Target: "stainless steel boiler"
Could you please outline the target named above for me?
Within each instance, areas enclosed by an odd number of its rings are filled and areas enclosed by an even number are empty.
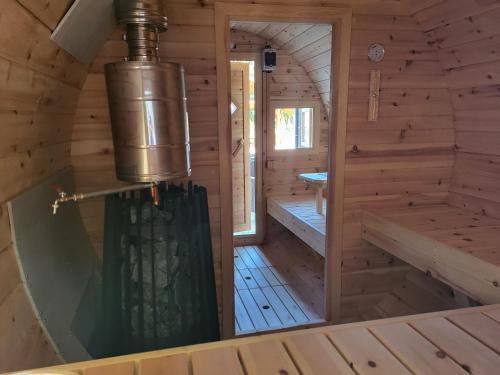
[[[115,154],[116,171],[118,179],[130,182],[149,182],[166,181],[191,175],[189,133],[183,65],[169,62],[161,62],[158,56],[159,34],[167,29],[167,19],[163,16],[161,0],[114,0],[118,22],[125,29],[124,40],[128,43],[129,55],[121,62],[110,63],[105,65],[106,80]]]

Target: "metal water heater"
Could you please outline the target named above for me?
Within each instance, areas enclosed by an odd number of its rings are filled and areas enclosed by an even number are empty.
[[[186,92],[183,67],[179,64],[160,61],[158,55],[160,33],[167,30],[167,19],[163,16],[161,0],[115,0],[115,6],[118,23],[125,29],[123,38],[128,44],[129,55],[122,61],[105,65],[106,80],[115,154],[116,172],[118,179],[130,182],[149,182],[166,181],[189,176],[191,172],[188,117],[186,102]]]

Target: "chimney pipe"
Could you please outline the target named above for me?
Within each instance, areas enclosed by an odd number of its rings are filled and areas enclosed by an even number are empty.
[[[184,70],[181,64],[161,62],[158,56],[159,34],[167,30],[167,18],[163,16],[161,0],[115,0],[116,15],[119,25],[125,29],[124,39],[128,44],[129,55],[121,62],[110,63],[105,65],[106,80],[115,154],[116,172],[118,179],[130,182],[151,182],[166,181],[189,176],[191,171],[190,166],[190,151]]]

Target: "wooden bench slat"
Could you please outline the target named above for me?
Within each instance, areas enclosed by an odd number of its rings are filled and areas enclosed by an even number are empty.
[[[303,375],[328,375],[332,374],[345,375],[350,375],[354,374],[348,364],[338,352],[324,334],[307,334],[294,336],[287,338],[284,342],[287,348],[294,360],[297,366]]]
[[[152,358],[144,359],[139,362],[139,375],[190,375],[188,366],[189,358],[187,354],[178,354],[174,355]]]
[[[500,323],[489,317],[480,313],[474,313],[470,314],[459,314],[451,316],[448,319],[452,322],[471,335],[500,354]]]
[[[391,353],[366,329],[362,328],[356,329],[349,329],[328,333],[328,335],[335,345],[352,366],[357,373],[365,374],[378,374],[382,375],[393,374],[410,374],[407,368]]]
[[[444,318],[434,318],[430,319],[423,319],[409,323],[413,327],[425,337],[432,342],[451,357],[470,373],[476,375],[490,375],[493,368],[500,369],[500,356],[477,340]]]
[[[192,363],[193,375],[218,375],[222,374],[227,375],[244,375],[243,369],[239,360],[237,350],[232,347],[227,347],[201,351],[192,353],[191,359]]]
[[[498,322],[500,322],[500,308],[498,309],[492,310],[483,312],[484,314],[497,321]]]
[[[262,341],[264,342],[244,344],[239,347],[240,355],[245,368],[247,375],[253,375],[274,374],[278,375],[282,374],[293,375],[299,375],[299,373],[280,341],[274,340]]]
[[[128,362],[112,364],[104,366],[89,367],[83,370],[83,375],[134,375],[135,365],[133,361]]]
[[[465,375],[468,373],[443,352],[411,327],[404,323],[397,323],[395,324],[381,325],[371,329],[372,333],[393,353],[415,373],[430,374],[460,374]]]

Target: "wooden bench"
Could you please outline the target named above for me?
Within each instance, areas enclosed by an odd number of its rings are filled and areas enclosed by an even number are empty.
[[[293,331],[283,333],[257,336],[139,354],[60,366],[50,369],[23,373],[103,375],[214,375],[219,374],[244,375],[286,374],[290,375],[363,374],[496,374],[500,366],[500,305],[495,305],[382,320]]]
[[[269,197],[267,200],[267,211],[266,212],[322,256],[325,256],[326,226],[326,216],[316,211],[316,198],[308,195],[299,195],[297,196],[287,196]],[[326,212],[326,201],[324,198],[323,203],[323,212]]]
[[[477,301],[484,304],[500,303],[500,220],[491,218],[447,205],[442,204],[429,206],[363,212],[362,229],[362,238],[440,280]]]

